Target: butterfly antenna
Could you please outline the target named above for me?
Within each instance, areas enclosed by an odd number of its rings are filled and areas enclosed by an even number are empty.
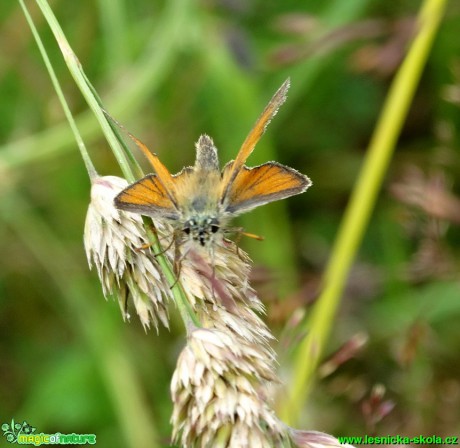
[[[263,236],[243,231],[245,230],[241,227],[236,227],[232,228],[229,228],[225,229],[225,233],[236,233],[237,235],[235,239],[235,244],[238,244],[241,239],[243,236],[248,237],[254,239],[258,241],[263,241],[265,238]]]

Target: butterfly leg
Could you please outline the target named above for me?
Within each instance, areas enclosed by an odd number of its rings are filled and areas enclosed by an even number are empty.
[[[180,249],[181,244],[180,237],[181,231],[175,231],[173,237],[171,244],[174,244],[174,252],[173,271],[176,278],[174,282],[169,288],[173,288],[177,283],[179,281],[181,272],[183,255],[181,254]]]
[[[137,252],[148,249],[154,245],[154,243],[150,242],[146,243],[145,243],[138,247],[137,247],[133,249]],[[150,230],[156,235],[158,242],[159,242],[166,237],[160,238],[160,237],[155,227],[151,222],[148,226],[149,230]],[[155,256],[160,255],[167,251],[171,247],[172,243],[164,250],[163,250],[157,254],[155,254]]]
[[[174,236],[171,240],[171,242],[163,249],[159,252],[154,254],[155,257],[162,255],[169,251],[175,242],[176,242]]]

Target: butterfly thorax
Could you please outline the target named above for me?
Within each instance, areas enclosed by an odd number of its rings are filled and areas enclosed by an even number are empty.
[[[220,210],[218,192],[220,181],[220,172],[204,172],[197,170],[191,177],[187,195],[182,197],[180,202],[182,230],[188,239],[198,242],[202,246],[208,246],[210,242],[214,240],[222,225],[222,214]]]
[[[189,168],[183,182],[177,185],[177,197],[181,215],[182,230],[189,239],[197,242],[202,246],[208,246],[222,227],[222,216],[220,200],[222,178],[217,155],[217,151],[209,137],[202,135],[197,144],[197,158],[193,168]]]

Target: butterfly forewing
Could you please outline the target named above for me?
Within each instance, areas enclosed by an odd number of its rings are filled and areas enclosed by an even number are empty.
[[[179,213],[174,202],[170,199],[170,194],[159,180],[159,179],[154,173],[141,179],[128,187],[118,194],[115,200],[116,207],[123,210],[139,213],[153,217],[173,219],[179,219]]]
[[[234,161],[229,169],[224,174],[224,188],[221,201],[224,203],[226,196],[231,188],[231,184],[234,182],[240,171],[243,167],[247,159],[254,149],[257,143],[265,131],[272,118],[275,116],[280,106],[285,102],[290,84],[289,77],[282,85],[274,95],[258,119],[243,143]]]
[[[244,166],[230,187],[224,203],[224,210],[229,213],[236,214],[244,212],[261,205],[286,198],[304,192],[311,184],[310,179],[306,176],[293,169],[274,162],[268,162],[268,163],[252,168]],[[231,163],[224,169],[226,171],[231,169]]]
[[[157,180],[161,183],[164,188],[164,191],[177,208],[177,203],[175,195],[175,188],[174,179],[170,172],[160,160],[158,156],[150,151],[145,144],[130,133],[128,133],[129,137],[133,140],[149,161],[154,169],[157,176]]]

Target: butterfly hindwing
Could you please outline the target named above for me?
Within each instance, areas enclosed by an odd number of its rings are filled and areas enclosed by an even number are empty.
[[[231,185],[226,195],[224,203],[224,210],[229,213],[236,214],[247,211],[264,204],[283,199],[304,192],[311,184],[310,179],[306,176],[293,169],[275,162],[269,162],[253,168],[243,167]],[[231,169],[231,163],[225,167],[224,171]]]

